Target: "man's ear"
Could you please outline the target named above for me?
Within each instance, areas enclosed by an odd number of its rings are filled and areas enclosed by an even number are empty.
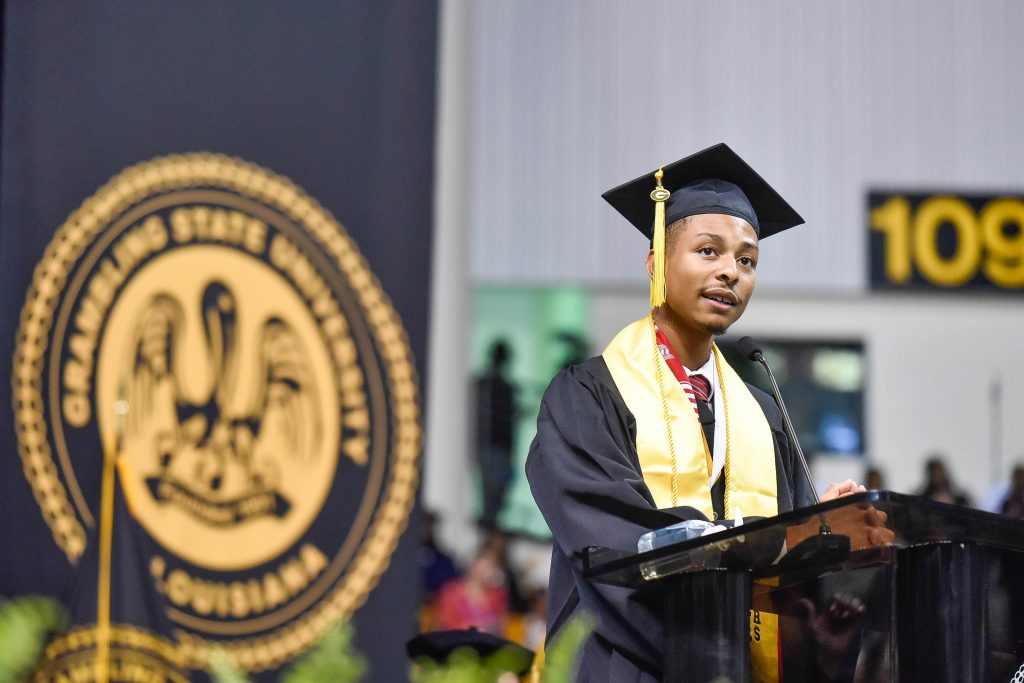
[[[648,251],[646,259],[646,269],[648,273],[649,278],[653,280],[654,254],[653,248]]]

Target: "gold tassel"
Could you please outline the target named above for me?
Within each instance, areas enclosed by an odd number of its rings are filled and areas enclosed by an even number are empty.
[[[652,246],[654,262],[650,293],[650,305],[652,309],[659,307],[666,302],[665,257],[665,250],[666,229],[665,222],[665,202],[672,194],[662,186],[663,168],[659,168],[654,175],[658,185],[650,194],[651,199],[655,202],[655,207]]]

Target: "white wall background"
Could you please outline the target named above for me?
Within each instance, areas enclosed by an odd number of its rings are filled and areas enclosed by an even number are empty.
[[[455,372],[466,349],[454,332],[469,325],[457,290],[478,282],[583,283],[594,289],[594,340],[601,346],[619,326],[645,312],[642,260],[647,244],[598,195],[614,185],[718,141],[728,141],[806,217],[807,225],[764,242],[759,268],[759,293],[742,322],[743,332],[780,337],[863,338],[869,355],[869,452],[883,465],[896,489],[915,486],[926,449],[948,450],[954,472],[977,496],[989,483],[988,385],[996,374],[1005,377],[1003,458],[1024,457],[1024,375],[1019,355],[1024,337],[1024,296],[978,297],[872,295],[865,291],[867,235],[864,201],[868,188],[1024,192],[1024,4],[1014,0],[861,0],[855,2],[749,1],[447,0],[443,10],[434,311],[449,323],[434,327],[428,406],[426,503],[459,515],[456,467],[466,462],[465,423],[451,412],[466,407],[465,376]]]
[[[864,194],[868,186],[1024,190],[1024,154],[1024,4],[1014,0],[858,0],[854,2],[767,1],[674,1],[516,0],[473,4],[472,53],[474,74],[467,84],[472,97],[472,272],[475,280],[611,283],[639,282],[641,271],[624,253],[641,251],[644,240],[599,198],[602,191],[716,142],[727,141],[785,195],[807,220],[807,228],[775,239],[761,274],[765,288],[857,289],[864,284]]]

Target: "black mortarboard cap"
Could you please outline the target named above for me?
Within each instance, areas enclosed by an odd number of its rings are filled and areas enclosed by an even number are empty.
[[[529,672],[533,664],[534,653],[518,644],[500,637],[471,628],[463,630],[450,630],[421,633],[407,642],[406,648],[409,658],[414,661],[425,659],[441,664],[445,663],[453,652],[462,649],[469,649],[483,659],[502,650],[505,663],[511,672],[521,676]]]
[[[803,223],[803,219],[770,185],[725,143],[720,143],[664,167],[663,187],[672,193],[665,203],[665,224],[669,225],[680,218],[701,214],[723,214],[737,216],[747,221],[762,239]],[[653,239],[655,204],[650,195],[657,185],[653,171],[606,192],[601,196],[649,239]]]

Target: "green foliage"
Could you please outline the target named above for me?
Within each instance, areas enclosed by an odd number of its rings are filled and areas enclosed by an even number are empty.
[[[328,630],[314,648],[290,667],[279,679],[281,683],[355,683],[360,680],[367,669],[367,661],[352,647],[353,629],[349,623],[336,625]],[[250,680],[242,669],[223,651],[215,651],[210,657],[208,670],[214,683],[250,683]]]
[[[280,679],[281,683],[354,683],[362,678],[367,669],[367,662],[353,646],[353,629],[350,623],[342,623],[334,626],[326,632],[314,649],[290,667]]]
[[[0,683],[22,680],[38,662],[46,641],[51,634],[65,628],[66,614],[62,605],[54,599],[35,596],[28,596],[10,600],[0,600]],[[357,683],[367,671],[367,662],[353,647],[353,627],[347,623],[337,625],[328,630],[314,649],[290,667],[280,679],[281,683]],[[453,653],[444,665],[426,661],[420,662],[414,675],[415,683],[495,683],[502,675],[516,668],[516,654],[505,649],[483,659],[470,649],[462,649]],[[570,678],[576,657],[583,642],[593,630],[593,618],[584,614],[570,621],[549,648],[542,683],[562,683]],[[214,683],[251,683],[246,674],[224,651],[215,651],[210,657],[209,672]]]
[[[61,603],[54,599],[37,596],[27,596],[9,600],[0,600],[0,683],[10,683],[23,679],[39,661],[44,645],[51,634],[63,630],[66,625],[66,612]],[[281,683],[357,683],[367,670],[367,662],[352,646],[353,629],[349,623],[337,625],[328,630],[313,649],[289,668],[280,679]],[[211,654],[208,666],[209,673],[214,683],[249,683],[250,679],[225,651],[219,649]]]
[[[518,660],[516,654],[506,649],[482,659],[470,648],[455,650],[444,664],[423,660],[419,661],[412,680],[416,683],[496,683],[502,675],[517,669]],[[563,683],[570,680],[577,655],[584,641],[593,632],[594,620],[588,613],[581,613],[568,622],[548,649],[541,683]]]
[[[542,678],[542,683],[562,683],[571,680],[574,666],[579,651],[587,637],[592,633],[595,623],[594,618],[589,613],[581,612],[575,616],[566,624],[547,650],[546,658]]]
[[[66,619],[66,612],[57,600],[39,596],[25,596],[10,600],[0,600],[0,681],[4,682],[21,680],[38,662],[44,646],[50,634],[63,629]]]
[[[224,650],[216,650],[211,653],[208,663],[208,671],[213,682],[216,683],[250,683],[250,680],[243,670],[234,661]]]
[[[455,650],[443,664],[424,659],[417,663],[418,667],[412,679],[417,683],[495,683],[502,674],[517,669],[518,655],[510,650],[501,650],[482,659],[476,652],[467,647]]]

